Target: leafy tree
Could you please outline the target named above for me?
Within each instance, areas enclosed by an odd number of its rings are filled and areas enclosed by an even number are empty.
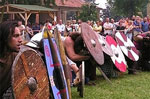
[[[137,15],[139,11],[140,12],[144,12],[145,11],[144,7],[147,5],[148,1],[149,0],[107,0],[110,8],[111,8],[111,13],[116,15],[117,17],[117,15],[122,16],[128,16]]]
[[[77,18],[80,19],[85,22],[89,20],[94,21],[98,20],[97,19],[97,14],[96,5],[95,4],[91,4],[89,5],[84,5],[82,6],[82,10],[80,14]]]

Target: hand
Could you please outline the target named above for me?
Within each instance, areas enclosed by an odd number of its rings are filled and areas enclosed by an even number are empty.
[[[86,60],[90,59],[90,56],[83,56],[85,57],[84,60]]]

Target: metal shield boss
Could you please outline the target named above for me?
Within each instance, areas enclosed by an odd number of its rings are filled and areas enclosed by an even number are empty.
[[[97,34],[99,43],[101,44],[102,50],[103,52],[110,56],[113,56],[113,52],[110,46],[107,42],[105,37],[101,35]]]
[[[138,52],[135,46],[129,38],[125,36],[125,34],[119,32],[118,31],[115,35],[116,40],[118,43],[121,49],[126,56],[130,59],[134,61],[137,61],[139,58]]]
[[[111,47],[113,52],[113,56],[111,58],[113,62],[118,69],[119,70],[122,72],[125,72],[127,68],[127,64],[125,60],[124,56],[119,46],[114,39],[110,36],[106,36],[106,40]]]

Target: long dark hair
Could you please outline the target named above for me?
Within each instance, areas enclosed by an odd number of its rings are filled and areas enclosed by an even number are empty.
[[[74,42],[77,38],[78,37],[82,35],[78,33],[72,33],[69,35]]]
[[[4,57],[8,51],[9,50],[8,43],[10,40],[15,31],[15,27],[17,27],[17,21],[6,21],[0,24],[0,58]]]

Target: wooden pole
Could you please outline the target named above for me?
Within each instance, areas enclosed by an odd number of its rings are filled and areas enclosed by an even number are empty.
[[[62,64],[63,66],[66,79],[68,89],[69,93],[69,98],[72,99],[71,93],[70,80],[69,74],[68,71],[67,62],[64,48],[61,38],[60,33],[59,34],[58,29],[55,29],[54,33],[55,31],[54,35],[55,33],[55,38],[59,49],[60,55],[62,62]]]

